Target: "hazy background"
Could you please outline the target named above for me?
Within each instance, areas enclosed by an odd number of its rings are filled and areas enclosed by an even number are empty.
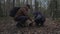
[[[25,5],[23,4],[27,4],[27,3],[31,5],[31,12],[35,10],[40,10],[41,13],[42,11],[43,15],[44,13],[46,17],[48,17],[59,18],[60,16],[60,9],[59,11],[60,7],[60,5],[59,7],[60,3],[59,0],[0,0],[0,16],[9,16],[9,12],[11,8],[12,9],[14,7],[20,7]]]
[[[60,34],[60,0],[0,0],[0,34]],[[25,5],[23,4],[30,4],[31,6],[30,14],[34,11],[39,10],[44,16],[45,14],[46,20],[45,24],[44,22],[44,27],[36,28],[38,27],[27,27],[18,29],[16,26],[16,22],[14,21],[12,17],[9,16],[10,10],[15,7],[20,7]]]

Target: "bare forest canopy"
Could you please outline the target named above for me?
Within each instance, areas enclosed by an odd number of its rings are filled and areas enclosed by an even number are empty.
[[[59,7],[60,3],[59,4],[60,1],[58,0],[0,0],[0,16],[7,16],[5,17],[9,16],[9,12],[11,8],[16,7],[20,7],[25,5],[23,4],[27,4],[27,3],[31,5],[31,12],[37,10],[38,10],[43,13],[46,17],[50,17],[54,19],[55,18],[60,18],[60,11],[59,13],[60,9],[59,11],[60,7],[59,9],[60,5]]]

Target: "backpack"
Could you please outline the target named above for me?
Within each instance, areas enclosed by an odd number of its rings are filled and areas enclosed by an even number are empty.
[[[15,17],[15,16],[17,12],[20,8],[21,7],[14,7],[14,9],[13,7],[11,11],[10,9],[10,13],[9,16],[11,17]]]

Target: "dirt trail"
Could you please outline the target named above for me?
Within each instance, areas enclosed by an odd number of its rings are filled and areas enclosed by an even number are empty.
[[[42,27],[30,27],[18,28],[14,25],[16,25],[16,21],[15,23],[14,20],[11,18],[8,19],[0,20],[0,34],[60,34],[60,23],[59,22],[55,22],[47,18],[46,17],[46,22],[43,24],[46,26]]]

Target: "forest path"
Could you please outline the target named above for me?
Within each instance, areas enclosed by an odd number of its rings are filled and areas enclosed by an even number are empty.
[[[60,34],[60,22],[49,20],[51,19],[46,18],[46,22],[44,23],[44,27],[30,27],[18,28],[16,26],[16,22],[13,22],[15,21],[11,18],[4,18],[6,19],[2,18],[0,20],[0,34],[57,34],[55,33]]]

